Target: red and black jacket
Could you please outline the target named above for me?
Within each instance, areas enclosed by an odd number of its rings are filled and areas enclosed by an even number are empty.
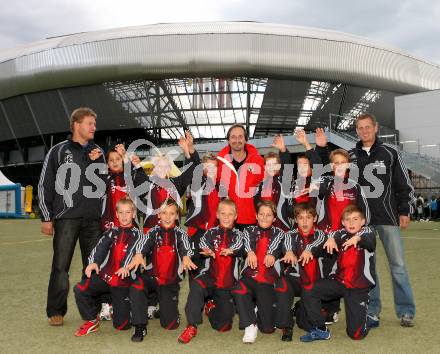
[[[333,237],[336,242],[339,251],[337,255],[336,270],[330,274],[331,278],[335,279],[341,283],[347,288],[352,288],[361,289],[373,287],[376,283],[376,279],[374,255],[376,244],[376,238],[374,230],[368,226],[364,226],[358,234],[361,238],[356,247],[351,246],[344,252],[342,245],[347,241],[354,236],[343,229],[331,233],[328,237]]]
[[[120,268],[125,266],[124,261],[129,251],[134,245],[141,238],[142,234],[137,227],[123,228],[125,227],[112,227],[103,233],[103,235],[89,256],[88,260],[89,264],[96,263],[100,269],[98,276],[111,286],[124,287],[128,287],[130,283],[129,278],[122,279],[114,274]]]
[[[201,271],[196,278],[207,273],[212,277],[217,288],[226,289],[232,288],[237,280],[239,275],[238,266],[239,261],[238,256],[240,256],[243,243],[243,235],[237,228],[229,229],[216,226],[216,227],[209,229],[203,236],[200,241],[200,249],[211,249],[215,254],[215,258],[209,257],[209,268]],[[220,253],[224,248],[229,248],[235,252],[232,256],[221,256]]]
[[[311,289],[316,281],[323,277],[322,266],[320,259],[323,253],[323,246],[327,239],[326,235],[322,230],[314,229],[307,235],[297,228],[285,234],[284,250],[287,251],[291,250],[298,259],[305,250],[310,251],[314,257],[309,263],[303,266],[298,263],[294,266],[287,267],[284,273],[296,278],[297,278],[301,286],[305,289]]]
[[[152,262],[147,265],[147,272],[156,279],[159,285],[165,285],[178,283],[183,278],[183,274],[179,273],[182,260],[184,256],[192,257],[193,253],[191,249],[187,233],[179,227],[175,226],[167,229],[157,225],[146,234],[142,236],[134,246],[129,255],[125,260],[125,264],[129,263],[135,254],[141,254]]]
[[[227,146],[221,150],[218,154],[219,163],[217,172],[219,181],[225,188],[228,192],[228,197],[236,203],[238,215],[236,223],[250,225],[256,223],[254,203],[253,199],[258,185],[262,181],[264,174],[264,159],[253,145],[247,144],[244,146],[247,153],[246,159],[237,172],[232,163],[231,148]]]
[[[191,187],[191,202],[187,204],[188,206],[185,224],[188,228],[188,233],[190,228],[194,228],[206,231],[207,230],[217,225],[218,221],[216,215],[218,205],[221,199],[219,193],[219,184],[206,176],[202,174],[201,179],[201,183],[198,189],[194,184],[194,178]]]
[[[318,212],[318,227],[327,232],[339,230],[342,226],[342,213],[345,207],[349,205],[356,205],[364,212],[366,219],[366,223],[369,224],[370,220],[370,211],[367,200],[361,186],[356,182],[349,178],[339,178],[332,176],[322,176],[319,180],[319,194],[321,201],[323,204]]]
[[[161,178],[157,176],[147,176],[146,174],[143,176],[144,180],[147,184],[146,193],[144,193],[144,201],[147,211],[144,215],[144,228],[149,229],[157,225],[159,221],[158,214],[160,207],[164,201],[171,197],[173,199],[181,206],[181,197],[185,192],[187,188],[191,183],[193,176],[194,168],[200,163],[199,154],[195,151],[190,158],[185,160],[184,170],[180,176],[174,177],[167,179]]]
[[[250,277],[259,283],[264,283],[273,285],[280,275],[280,265],[278,259],[273,266],[268,269],[263,262],[266,255],[272,255],[277,259],[281,252],[282,244],[284,240],[284,232],[279,228],[272,226],[269,228],[265,229],[257,225],[258,226],[250,226],[245,229],[243,233],[244,248],[246,253],[253,252],[257,255],[257,269],[252,269],[246,264],[241,272],[242,276]]]

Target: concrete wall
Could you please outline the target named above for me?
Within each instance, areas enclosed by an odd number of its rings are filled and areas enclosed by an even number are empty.
[[[440,158],[440,90],[436,90],[426,92],[395,97],[395,119],[396,128],[400,133],[400,142],[411,141],[416,141],[413,143],[404,143],[401,145],[405,151],[412,152],[419,152],[436,158]],[[427,145],[437,145],[435,146],[425,146]]]

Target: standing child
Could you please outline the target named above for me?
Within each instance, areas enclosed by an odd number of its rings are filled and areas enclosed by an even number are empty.
[[[222,332],[229,331],[232,327],[233,316],[235,312],[231,292],[238,278],[238,261],[237,257],[243,243],[242,234],[238,229],[234,228],[234,223],[237,218],[237,212],[235,204],[232,200],[223,200],[218,204],[217,214],[219,225],[208,230],[202,238],[200,242],[202,253],[210,258],[209,268],[202,272],[190,282],[190,289],[185,309],[187,321],[187,326],[178,339],[179,343],[187,344],[197,335],[197,326],[202,323],[202,310],[208,297],[213,298],[204,308],[213,329]]]
[[[231,292],[233,296],[239,317],[239,328],[245,331],[243,338],[243,343],[254,343],[257,336],[258,329],[264,333],[273,333],[275,329],[275,294],[274,287],[275,283],[279,277],[279,264],[275,265],[284,236],[283,230],[273,226],[276,216],[276,206],[272,201],[264,200],[256,206],[258,226],[248,226],[244,231],[244,247],[247,255],[246,264],[242,271],[242,275],[238,283]],[[229,250],[225,250],[224,253],[233,253]]]
[[[202,163],[203,173],[200,180],[193,179],[193,183],[191,186],[191,202],[186,204],[188,207],[185,224],[188,228],[188,234],[193,252],[194,252],[193,261],[197,265],[198,269],[190,272],[189,280],[197,276],[199,272],[208,266],[208,258],[201,255],[199,246],[200,240],[206,231],[217,225],[218,221],[216,215],[218,205],[220,201],[219,190],[219,185],[217,182],[217,171],[218,161],[215,155],[211,154],[207,154],[202,159]]]
[[[316,282],[313,288],[304,292],[303,300],[307,315],[312,327],[308,333],[300,338],[303,342],[330,339],[330,333],[325,324],[325,318],[321,312],[322,302],[343,298],[345,307],[346,319],[346,331],[349,337],[357,340],[362,339],[368,334],[367,319],[367,313],[370,289],[375,286],[375,273],[374,254],[376,243],[375,234],[371,228],[365,225],[366,219],[362,210],[358,206],[350,205],[345,208],[342,214],[342,220],[343,228],[331,234],[324,247],[330,253],[337,250],[337,267],[335,273],[328,279],[322,279]]]
[[[128,248],[133,245],[140,238],[141,234],[137,227],[133,226],[133,220],[135,216],[136,209],[132,201],[128,199],[120,199],[116,205],[116,210],[119,226],[108,229],[103,235],[89,256],[89,264],[85,270],[86,277],[79,283],[75,286],[74,290],[76,302],[81,316],[86,322],[75,332],[75,336],[83,336],[98,330],[99,326],[99,320],[97,317],[101,307],[100,297],[104,294],[110,292],[113,306],[113,326],[119,330],[127,329],[131,327],[130,322],[130,305],[128,300],[130,280],[123,278],[123,260]]]
[[[276,326],[283,330],[282,341],[291,341],[293,332],[294,321],[293,320],[292,306],[294,302],[294,297],[302,297],[304,289],[310,289],[318,279],[322,279],[321,269],[321,265],[318,259],[322,252],[322,247],[326,240],[326,236],[322,230],[317,229],[315,225],[317,218],[317,214],[314,206],[308,203],[298,203],[294,209],[294,217],[297,228],[285,234],[285,239],[284,246],[286,254],[283,260],[291,264],[285,270],[275,289],[277,301]],[[302,328],[307,328],[308,326],[302,306],[297,304],[295,314],[298,325]]]
[[[183,277],[183,271],[197,268],[191,260],[192,252],[186,232],[176,225],[179,215],[179,208],[176,202],[170,198],[165,201],[160,208],[159,216],[160,224],[152,228],[146,235],[139,239],[134,248],[135,255],[130,263],[130,258],[134,252],[129,253],[125,263],[129,262],[128,269],[136,269],[141,265],[148,271],[137,276],[130,288],[130,300],[132,304],[132,314],[135,331],[132,340],[136,342],[142,341],[146,333],[147,321],[148,293],[152,291],[157,292],[160,309],[160,323],[163,328],[171,330],[179,327],[180,319],[178,310],[179,284]],[[151,257],[151,265],[147,266],[144,257]]]

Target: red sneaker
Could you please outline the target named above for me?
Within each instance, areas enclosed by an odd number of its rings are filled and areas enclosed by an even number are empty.
[[[184,331],[181,334],[178,339],[178,343],[179,342],[183,344],[186,344],[190,342],[192,338],[196,336],[197,334],[197,328],[193,326],[189,325],[188,325]]]
[[[87,321],[82,324],[77,330],[74,335],[78,337],[88,335],[89,333],[96,332],[99,328],[99,324],[100,324],[98,320],[94,320],[96,321]]]
[[[208,300],[210,301],[207,301],[204,307],[204,312],[206,316],[208,316],[209,312],[216,307],[216,306],[213,300]]]

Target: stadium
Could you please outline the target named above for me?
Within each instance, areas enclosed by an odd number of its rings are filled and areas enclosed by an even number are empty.
[[[391,143],[399,142],[399,133],[396,129],[394,103],[396,97],[440,88],[440,67],[397,49],[362,38],[334,31],[260,23],[214,23],[160,24],[75,34],[52,38],[0,52],[0,123],[4,128],[0,134],[0,166],[7,177],[19,183],[36,185],[44,156],[50,147],[66,138],[68,131],[68,117],[73,109],[80,106],[92,106],[99,118],[95,141],[104,148],[117,141],[128,142],[139,137],[146,138],[158,145],[171,144],[188,128],[198,143],[222,140],[228,128],[235,123],[244,123],[251,138],[260,138],[278,133],[289,134],[298,126],[310,131],[318,127],[327,127],[336,132],[352,132],[353,119],[366,110],[378,118],[383,136],[392,136]]]
[[[46,153],[69,134],[69,116],[76,107],[89,106],[98,114],[95,142],[105,149],[118,142],[127,143],[139,138],[147,139],[159,147],[172,148],[188,128],[194,137],[197,150],[218,152],[226,143],[226,132],[235,123],[244,124],[251,141],[262,154],[269,150],[274,135],[282,133],[292,154],[302,150],[291,134],[297,128],[303,128],[308,132],[324,127],[332,147],[352,148],[357,138],[354,128],[355,118],[365,111],[375,115],[380,125],[379,137],[395,146],[403,146],[409,133],[396,125],[396,98],[440,90],[440,66],[390,46],[350,34],[321,29],[249,22],[159,24],[80,33],[45,39],[31,44],[0,51],[0,155],[0,171],[11,181],[36,188]],[[4,351],[53,352],[60,350],[60,337],[70,352],[84,352],[96,344],[103,351],[128,351],[129,338],[121,332],[115,333],[109,324],[97,336],[79,343],[72,334],[80,319],[75,307],[73,296],[69,297],[69,316],[64,327],[55,334],[44,320],[44,300],[51,255],[50,239],[39,235],[39,221],[3,220],[2,224],[0,250],[4,269],[25,254],[26,259],[11,271],[4,270],[4,283],[11,283],[25,272],[27,283],[16,283],[4,298],[5,318],[13,318],[14,326],[21,326],[15,308],[32,302],[32,313],[18,314],[26,319],[31,333],[21,345],[21,336],[7,330],[0,337],[3,343],[9,338]],[[389,330],[373,332],[369,342],[356,343],[346,338],[344,325],[339,324],[334,330],[336,343],[331,347],[318,344],[312,348],[294,343],[302,352],[329,351],[413,352],[421,339],[425,340],[423,350],[434,352],[439,347],[426,331],[436,327],[436,319],[440,315],[431,294],[440,288],[439,281],[427,264],[437,264],[438,230],[435,226],[416,224],[404,236],[413,285],[417,292],[419,322],[410,334],[395,323],[390,282],[383,282],[384,321],[380,325]],[[205,322],[199,341],[190,347],[177,347],[175,332],[163,332],[156,321],[151,321],[151,337],[145,339],[153,352],[206,350],[208,341],[217,352],[242,352],[248,348],[240,344],[241,332],[234,328],[231,342],[225,342],[222,336],[213,336]],[[440,160],[420,154],[401,151],[415,181],[430,191],[440,187]],[[261,336],[261,343],[251,349],[257,352],[288,352],[294,348],[267,336]],[[73,282],[80,278],[81,258],[77,250],[70,275]],[[382,247],[378,252],[380,273],[386,275],[388,266]],[[188,285],[185,280],[181,296],[186,295]],[[17,229],[23,236],[18,242],[15,235]],[[180,308],[182,314],[185,300],[182,296]],[[144,346],[129,351],[146,351]]]

